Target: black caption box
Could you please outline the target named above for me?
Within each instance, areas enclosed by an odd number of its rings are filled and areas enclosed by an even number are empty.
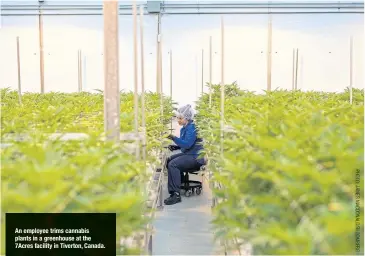
[[[59,256],[63,255],[112,256],[116,255],[116,213],[16,213],[6,213],[6,256],[38,255],[50,255]]]

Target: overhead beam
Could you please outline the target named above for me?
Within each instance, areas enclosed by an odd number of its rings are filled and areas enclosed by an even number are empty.
[[[244,2],[246,1],[238,2],[231,2],[231,3],[224,1],[212,3],[198,3],[194,2],[190,3],[186,1],[180,3],[173,1],[147,1],[147,3],[145,1],[136,4],[141,5],[145,5],[145,8],[153,12],[158,12],[158,9],[162,8],[326,8],[330,7],[334,8],[343,7],[364,7],[364,1],[348,2],[335,1],[321,2],[306,2],[294,1],[282,2],[284,1],[276,2]],[[53,2],[45,1],[47,2],[41,3],[47,8],[97,8],[102,9],[103,4],[79,4],[67,2],[60,4]],[[16,8],[36,8],[38,4],[18,4],[13,1],[2,1],[2,8],[7,8],[11,7]],[[128,9],[132,10],[132,4],[119,4],[118,9]]]
[[[179,12],[163,13],[171,16],[172,15],[228,15],[257,15],[268,14],[287,15],[285,14],[292,15],[298,15],[319,14],[317,15],[324,14],[364,14],[364,11],[355,11],[339,12],[333,11],[329,12],[324,11],[320,12],[209,12],[201,13],[183,12]],[[44,13],[43,16],[101,16],[104,14],[100,13],[69,13]],[[3,13],[2,16],[38,16],[38,14],[34,13]],[[120,16],[131,16],[131,13],[119,13]]]
[[[359,1],[357,2],[339,2],[335,1],[327,2],[273,2],[269,3],[247,2],[239,2],[231,3],[223,1],[214,3],[174,2],[168,1],[148,1],[139,3],[143,6],[144,14],[155,14],[159,13],[173,15],[202,14],[266,14],[270,13],[277,14],[296,14],[347,13],[364,13],[364,3]],[[49,2],[43,2],[42,9],[45,15],[102,15],[102,5],[98,4],[60,4]],[[6,16],[33,15],[34,12],[39,12],[39,6],[34,4],[16,4],[16,2],[3,2],[1,7],[2,15]],[[132,5],[119,5],[117,6],[119,15],[132,15]]]

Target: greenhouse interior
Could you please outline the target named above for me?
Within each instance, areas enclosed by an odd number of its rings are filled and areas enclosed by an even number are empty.
[[[173,1],[120,1],[2,0],[0,4],[1,167],[1,255],[31,255],[16,244],[18,254],[13,254],[7,219],[10,213],[115,213],[115,241],[107,235],[114,254],[108,254],[101,248],[93,250],[81,243],[77,255],[364,255],[364,11],[364,1]],[[61,254],[41,254],[43,249],[35,245],[33,255],[70,255],[68,250],[60,250]],[[27,228],[40,228],[30,221]],[[31,246],[33,242],[21,242]]]

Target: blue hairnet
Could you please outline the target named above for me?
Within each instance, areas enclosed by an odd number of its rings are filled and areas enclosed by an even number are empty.
[[[186,105],[181,107],[176,111],[176,115],[177,117],[181,117],[189,121],[194,119],[194,112],[192,106],[189,104]]]

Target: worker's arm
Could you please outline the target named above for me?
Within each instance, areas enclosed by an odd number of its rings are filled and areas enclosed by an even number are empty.
[[[189,129],[187,129],[184,140],[180,138],[176,137],[173,138],[173,141],[179,146],[183,149],[187,149],[191,148],[194,144],[196,140],[197,135],[196,132],[195,127],[189,127]]]

